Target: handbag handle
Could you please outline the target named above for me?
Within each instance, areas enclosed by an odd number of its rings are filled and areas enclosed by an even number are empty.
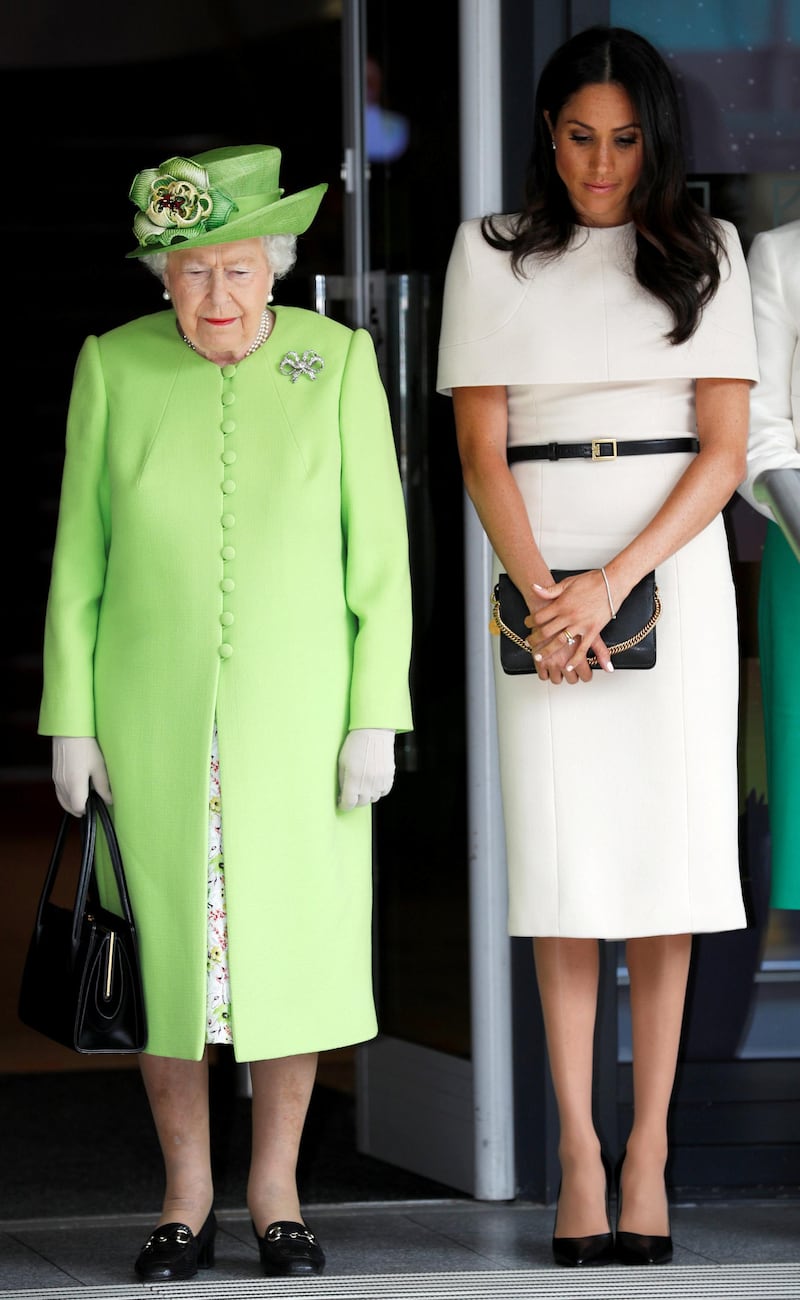
[[[662,612],[662,605],[657,585],[653,594],[654,604],[653,613],[641,629],[635,634],[623,641],[608,645],[607,649],[612,656],[632,648],[643,640],[652,631]],[[505,635],[518,646],[533,656],[533,651],[527,641],[519,636],[503,622],[500,611],[500,602],[494,590],[490,598],[493,621],[499,632]],[[595,655],[589,654],[586,662],[591,666],[596,666],[598,661]]]
[[[610,644],[606,647],[610,655],[623,652],[634,647],[647,637],[655,626],[662,612],[662,606],[657,585],[653,594],[654,606],[652,615],[638,632],[621,642]],[[587,655],[587,662],[592,666],[597,665],[598,661],[595,655]]]
[[[84,915],[90,884],[94,875],[97,823],[101,823],[107,844],[123,917],[130,927],[135,927],[116,833],[106,804],[94,789],[90,787],[86,808],[81,818],[81,859],[74,903],[71,941],[73,955],[77,954],[79,943],[82,919]],[[36,919],[37,933],[42,927],[44,910],[54,887],[67,835],[75,820],[72,814],[65,812],[57,834],[40,899]]]

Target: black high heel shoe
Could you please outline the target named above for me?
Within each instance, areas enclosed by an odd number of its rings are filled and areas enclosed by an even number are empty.
[[[187,1225],[178,1222],[161,1225],[152,1232],[136,1260],[134,1267],[138,1276],[144,1280],[154,1281],[184,1280],[194,1276],[200,1268],[211,1268],[214,1263],[215,1245],[214,1241],[217,1225],[213,1209],[198,1233],[194,1235]]]
[[[291,1221],[276,1221],[268,1225],[262,1238],[253,1223],[253,1231],[257,1239],[263,1274],[269,1276],[301,1276],[321,1273],[325,1265],[325,1255],[314,1233],[303,1223]]]
[[[577,1237],[558,1237],[554,1234],[552,1240],[552,1252],[555,1263],[565,1267],[597,1266],[613,1262],[615,1257],[613,1232],[609,1231],[603,1233]],[[606,1174],[606,1211],[610,1222],[609,1205],[609,1188],[611,1180],[611,1171],[607,1158],[603,1156],[603,1163]]]
[[[615,1257],[617,1262],[628,1265],[655,1265],[670,1263],[673,1257],[673,1243],[671,1235],[661,1236],[623,1231],[617,1228],[615,1246]],[[616,1177],[617,1222],[619,1222],[622,1207],[621,1184],[621,1174],[626,1152],[623,1152],[617,1166]]]

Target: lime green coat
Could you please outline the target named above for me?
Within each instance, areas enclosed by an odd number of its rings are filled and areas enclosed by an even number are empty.
[[[277,308],[275,329],[263,347],[236,366],[220,368],[192,352],[179,337],[172,311],[156,313],[84,342],[77,364],[69,412],[62,492],[46,619],[41,734],[97,737],[108,767],[117,826],[141,944],[150,1053],[199,1060],[205,1044],[209,758],[214,719],[218,726],[233,1032],[237,1060],[252,1060],[332,1048],[368,1039],[376,1033],[371,971],[371,807],[337,811],[337,755],[348,728],[410,729],[409,671],[411,612],[406,515],[388,409],[370,336],[303,309]],[[285,354],[312,350],[325,360],[315,379],[280,373]]]

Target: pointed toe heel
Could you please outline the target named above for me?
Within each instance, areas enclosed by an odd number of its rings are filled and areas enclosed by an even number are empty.
[[[561,1266],[570,1267],[595,1266],[613,1262],[614,1258],[614,1235],[610,1232],[579,1237],[552,1237],[552,1252],[555,1263]]]
[[[555,1263],[561,1266],[570,1267],[596,1266],[614,1262],[615,1257],[613,1232],[609,1231],[603,1233],[576,1237],[559,1237],[552,1235],[552,1252]],[[609,1217],[609,1196],[613,1173],[607,1155],[603,1152],[601,1156],[606,1176],[606,1213]]]
[[[291,1221],[276,1221],[268,1225],[262,1238],[253,1223],[253,1231],[257,1239],[262,1271],[267,1276],[304,1276],[322,1273],[326,1262],[324,1253],[314,1233],[303,1223]]]
[[[148,1281],[186,1280],[194,1276],[199,1269],[213,1268],[215,1256],[216,1219],[212,1209],[199,1232],[195,1235],[185,1223],[170,1223],[161,1225],[152,1232],[136,1260],[134,1267],[136,1274],[142,1279]]]
[[[657,1265],[671,1262],[673,1255],[673,1244],[671,1235],[663,1236],[646,1235],[618,1230],[616,1236],[616,1258],[618,1262],[628,1265]]]
[[[615,1256],[617,1262],[628,1265],[656,1265],[670,1263],[673,1257],[673,1243],[671,1235],[648,1235],[616,1229]],[[622,1206],[621,1177],[626,1152],[624,1149],[616,1168],[617,1222],[621,1216]]]

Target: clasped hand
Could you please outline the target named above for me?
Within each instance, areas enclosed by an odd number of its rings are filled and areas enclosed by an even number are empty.
[[[540,678],[558,684],[565,680],[569,684],[592,681],[592,670],[587,660],[587,654],[594,653],[602,670],[613,672],[611,656],[600,634],[609,614],[606,588],[600,570],[590,570],[547,586],[534,585],[534,597],[544,603],[523,620],[532,633],[527,639],[532,649],[537,673]]]

